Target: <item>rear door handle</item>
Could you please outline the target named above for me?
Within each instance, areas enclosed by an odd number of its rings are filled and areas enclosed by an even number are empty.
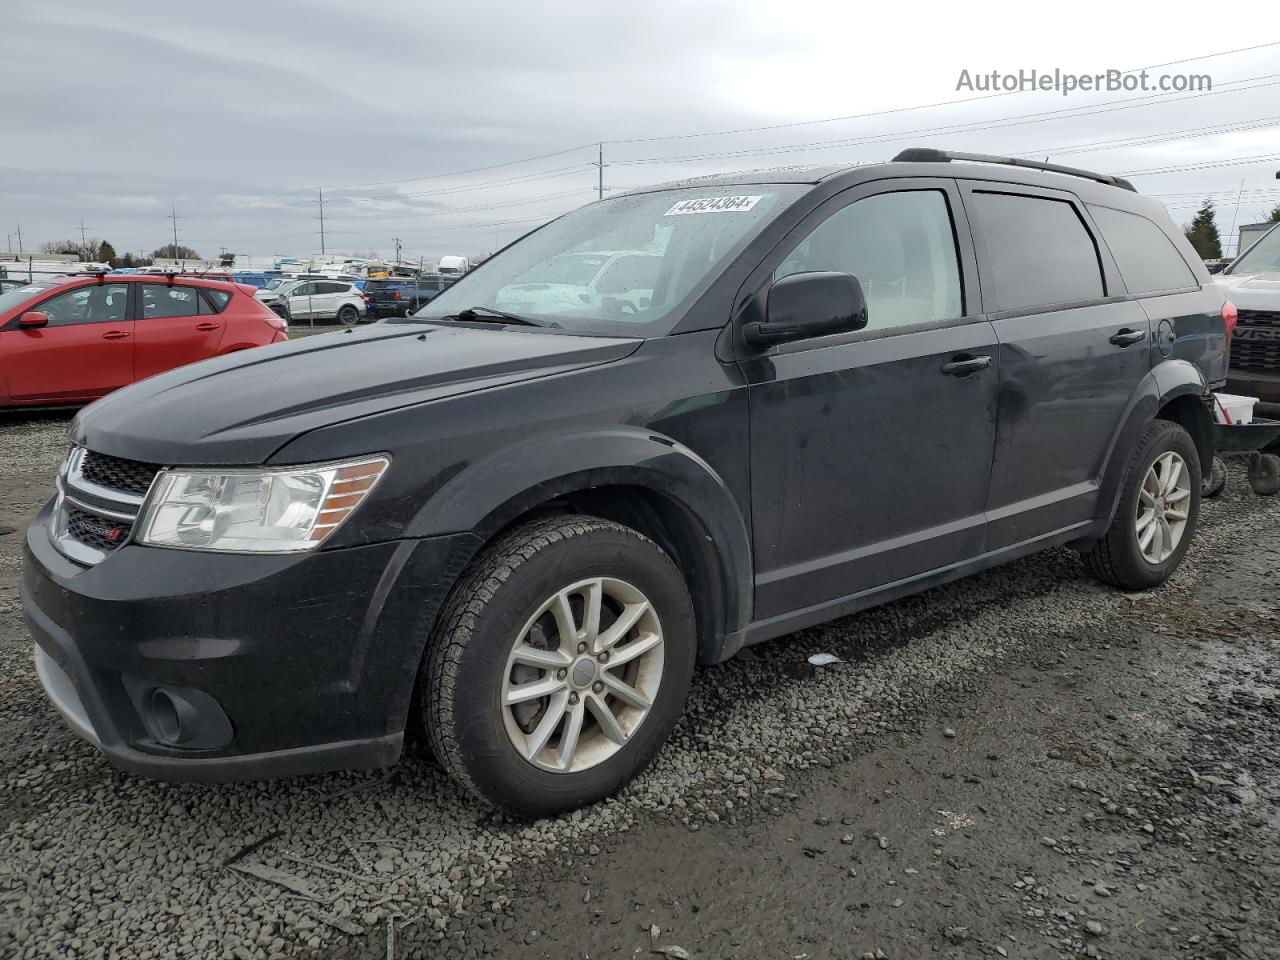
[[[1146,339],[1148,333],[1144,330],[1133,330],[1125,328],[1112,335],[1109,339],[1109,343],[1122,347],[1126,347],[1140,342]]]
[[[991,356],[962,356],[942,365],[941,372],[956,377],[964,377],[988,368],[991,364]]]
[[[106,340],[118,340],[128,338],[131,334],[123,331],[114,330],[106,332],[101,337]]]
[[[205,322],[197,324],[195,329],[198,331],[207,332],[219,330],[221,325],[217,323]]]

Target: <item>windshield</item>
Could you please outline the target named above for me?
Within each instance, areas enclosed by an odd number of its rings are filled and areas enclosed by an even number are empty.
[[[1280,272],[1280,226],[1271,230],[1225,271],[1232,274]]]
[[[32,298],[35,294],[40,293],[58,286],[56,282],[44,281],[35,281],[37,282],[22,285],[0,295],[0,315]]]
[[[504,311],[576,333],[630,336],[660,336],[670,331],[682,316],[684,308],[782,207],[809,188],[801,185],[758,184],[669,190],[610,199],[584,206],[529,234],[454,283],[411,317],[393,323],[444,319],[473,307]]]

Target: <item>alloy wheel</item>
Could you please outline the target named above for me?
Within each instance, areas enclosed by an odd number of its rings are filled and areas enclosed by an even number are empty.
[[[1135,521],[1139,550],[1146,561],[1154,565],[1164,563],[1177,549],[1186,530],[1191,493],[1190,472],[1184,459],[1177,452],[1167,451],[1159,455],[1148,470],[1140,488]]]
[[[580,581],[563,588],[545,600],[521,630],[508,657],[501,690],[501,707],[506,732],[519,755],[539,769],[559,773],[575,773],[605,762],[627,744],[648,715],[663,679],[664,633],[653,604],[637,587],[616,578],[600,577]]]

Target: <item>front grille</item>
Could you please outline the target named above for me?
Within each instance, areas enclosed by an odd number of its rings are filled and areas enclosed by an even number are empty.
[[[154,465],[98,453],[86,449],[81,466],[81,475],[87,480],[98,485],[139,495],[145,495],[160,468]]]
[[[1231,348],[1230,365],[1233,370],[1249,370],[1272,371],[1280,370],[1280,340],[1273,341],[1240,339],[1237,332],[1237,337],[1233,339]]]
[[[65,519],[67,533],[77,541],[104,552],[110,552],[126,542],[131,531],[131,522],[118,521],[96,515],[69,504],[64,507],[66,514]]]
[[[1280,328],[1280,311],[1272,311],[1245,309],[1239,309],[1238,318],[1240,324],[1246,326],[1260,326]]]

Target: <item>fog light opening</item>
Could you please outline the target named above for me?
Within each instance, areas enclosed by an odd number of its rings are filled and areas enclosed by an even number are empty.
[[[186,701],[161,688],[156,688],[151,693],[149,705],[151,723],[155,737],[161,742],[172,745],[179,745],[189,739],[192,733],[191,722],[194,717],[194,710]]]

